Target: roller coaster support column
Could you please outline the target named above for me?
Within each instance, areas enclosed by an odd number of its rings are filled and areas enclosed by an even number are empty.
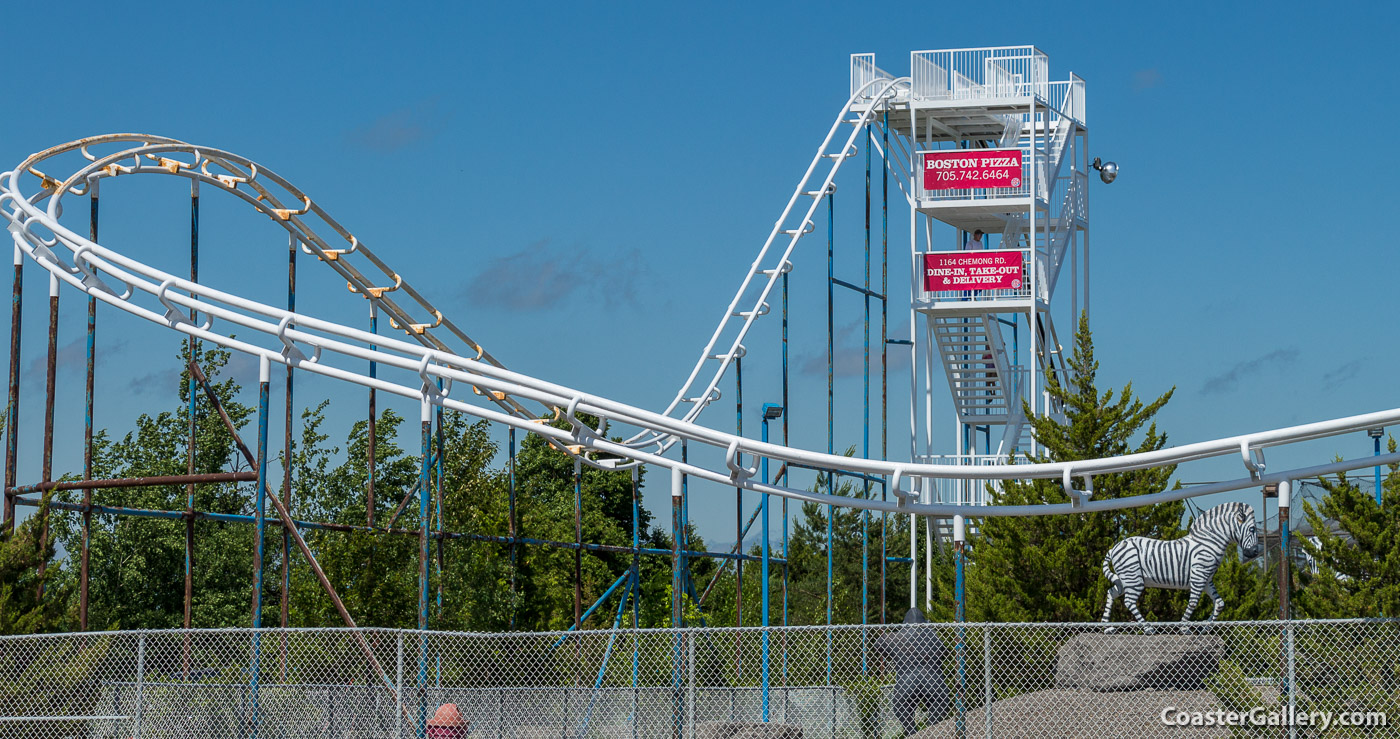
[[[639,701],[638,687],[639,683],[639,608],[641,595],[640,586],[640,545],[639,514],[640,510],[639,489],[640,466],[632,466],[631,473],[632,512],[632,582],[631,591],[633,643],[632,668],[632,733],[635,738],[637,733]]]
[[[195,498],[195,485],[192,481],[186,487],[185,545],[183,611],[183,627],[188,630],[192,626],[194,524]],[[191,372],[187,382],[187,474],[192,476],[196,473],[197,391],[197,380]],[[200,197],[198,180],[191,180],[190,199],[190,281],[198,283],[198,263],[199,209]],[[187,347],[189,366],[198,364],[200,344],[192,334],[188,339]],[[190,645],[189,634],[185,635],[182,646],[182,675],[188,678]],[[191,324],[197,320],[197,312],[191,308],[190,315]]]
[[[256,459],[258,478],[255,495],[255,534],[253,612],[252,624],[254,629],[262,628],[262,610],[263,576],[265,549],[264,539],[265,527],[265,496],[267,488],[267,457],[270,361],[264,356],[259,356],[259,394],[257,455]]]
[[[52,481],[53,436],[54,426],[54,409],[56,398],[57,329],[59,302],[59,282],[56,274],[51,273],[49,283],[49,315],[48,338],[46,361],[46,388],[42,466],[42,482]],[[40,507],[40,551],[45,552],[48,546],[49,530],[47,507]],[[41,557],[37,570],[40,581],[37,591],[38,600],[42,601],[44,593],[43,580],[47,563],[47,557]]]
[[[960,738],[966,735],[965,715],[966,705],[966,641],[965,628],[961,625],[966,621],[965,562],[965,518],[961,515],[955,515],[953,521],[954,550],[955,558],[955,620],[958,624],[956,635],[956,648],[958,677],[955,696],[956,734]]]
[[[830,185],[827,194],[828,216],[828,292],[827,311],[828,407],[827,430],[828,434],[827,453],[834,454],[834,221],[834,199],[835,185]],[[833,524],[834,505],[829,503],[827,512],[826,551],[826,625],[830,628],[833,622],[833,602],[832,583],[834,568]],[[826,635],[826,685],[831,685],[832,669],[832,634],[828,628]],[[834,473],[827,471],[827,494],[835,495]]]
[[[515,427],[511,426],[508,432],[508,461],[509,467],[508,490],[508,528],[510,536],[510,543],[508,552],[510,567],[510,591],[513,597],[516,590],[517,536],[515,488],[516,480],[516,444]],[[513,631],[515,623],[515,609],[512,609],[510,624]]]
[[[863,348],[863,380],[862,457],[869,460],[870,416],[870,301],[871,207],[871,156],[872,128],[868,123],[865,128],[866,137],[865,148],[865,203],[864,216],[865,236],[864,241]],[[861,622],[863,626],[868,624],[869,511],[864,509],[861,513]],[[861,631],[861,672],[864,676],[867,671],[867,655],[868,635],[866,630]],[[869,477],[864,476],[862,488],[863,498],[869,500],[871,491]]]
[[[1284,623],[1283,645],[1284,649],[1282,671],[1284,692],[1287,696],[1290,709],[1295,708],[1296,702],[1294,687],[1294,630],[1291,621],[1290,595],[1291,581],[1289,546],[1290,542],[1289,521],[1291,498],[1292,481],[1284,480],[1279,483],[1278,504],[1280,527],[1279,597],[1280,609],[1280,618]],[[1291,726],[1287,736],[1294,736],[1294,731]]]
[[[260,632],[255,631],[262,628],[262,606],[265,545],[265,506],[267,486],[267,464],[270,363],[266,356],[259,356],[259,393],[257,457],[257,483],[255,493],[255,534],[253,606],[253,653],[251,671],[253,737],[257,736],[258,714],[258,686],[260,675]]]
[[[3,518],[6,532],[13,533],[15,525],[15,494],[10,492],[17,484],[17,444],[18,434],[20,363],[22,327],[22,297],[23,253],[18,244],[14,244],[13,256],[13,277],[10,370],[6,424],[5,488]]]
[[[375,500],[374,491],[376,476],[376,390],[372,386],[369,390],[367,429],[367,487],[366,492],[367,526],[374,527]],[[370,304],[369,330],[371,334],[377,333],[377,306],[372,298]],[[377,362],[370,360],[369,377],[373,379],[377,378]],[[372,352],[378,348],[372,343],[369,348]]]
[[[418,629],[425,631],[428,627],[428,609],[429,587],[428,565],[429,555],[429,526],[430,474],[432,462],[431,435],[432,404],[428,397],[429,387],[423,387],[424,396],[421,400],[421,464],[418,490],[419,506],[419,592]],[[425,669],[424,665],[420,663],[420,670]]]
[[[788,445],[789,404],[788,393],[789,388],[788,365],[788,272],[782,274],[782,313],[781,336],[782,374],[782,406],[784,410],[782,430],[784,447]],[[783,615],[782,622],[784,626],[788,626],[788,587],[789,583],[788,518],[788,500],[786,496],[781,499],[783,539]],[[784,678],[786,681],[786,648],[784,648]],[[778,477],[782,477],[786,472],[780,472]]]
[[[292,365],[287,364],[285,376],[285,415],[282,499],[283,505],[290,510],[291,506],[291,477],[293,448],[292,443],[294,421],[293,414],[294,372]],[[288,624],[289,607],[291,534],[284,528],[282,539],[282,559],[280,613],[280,626],[285,629]],[[300,243],[294,235],[289,237],[287,310],[293,313],[296,309],[296,258]],[[280,658],[281,675],[286,676],[285,634],[282,639]]]
[[[763,631],[761,637],[761,679],[762,693],[761,697],[762,721],[766,722],[770,721],[770,636],[768,630],[770,626],[770,549],[769,516],[769,494],[765,492],[761,496],[761,599]],[[783,415],[784,407],[765,403],[762,407],[761,439],[766,445],[769,437],[769,421]],[[765,456],[761,461],[761,479],[766,486],[769,482],[769,460]]]
[[[430,483],[432,460],[432,404],[428,395],[432,388],[424,385],[420,408],[421,438],[421,464],[418,490],[419,506],[419,598],[418,629],[425,632],[428,628],[429,578],[429,517]],[[418,712],[415,724],[417,737],[424,736],[427,717],[426,692],[428,661],[426,637],[420,634],[418,638],[418,685],[419,689]]]
[[[1278,503],[1280,547],[1279,588],[1280,620],[1286,620],[1290,619],[1290,561],[1289,550],[1290,540],[1289,523],[1292,481],[1283,481],[1279,483]]]
[[[889,167],[886,161],[882,166],[882,217],[881,330],[881,460],[887,460],[888,361],[887,356],[889,342],[888,335],[888,191]],[[881,515],[880,600],[880,623],[885,624],[887,607],[887,558],[888,514],[882,510]],[[882,156],[887,159],[889,150],[888,123],[888,108],[882,114]],[[888,500],[888,479],[881,487],[882,503]]]
[[[84,444],[84,480],[92,480],[93,427],[94,418],[96,298],[89,295],[87,320]],[[91,489],[85,489],[83,495],[82,529],[79,582],[79,631],[87,631],[88,625],[90,531],[91,527]],[[90,240],[98,243],[98,220],[99,208],[98,179],[88,181],[90,204]]]
[[[582,533],[581,463],[576,457],[573,472],[574,494],[574,510],[575,548],[573,579],[574,605],[574,629],[581,629],[582,611],[581,565],[583,546]]]
[[[1374,493],[1375,501],[1379,507],[1383,501],[1383,489],[1381,479],[1381,469],[1378,464],[1374,469]],[[1384,427],[1377,427],[1379,428],[1368,429],[1368,435],[1373,439],[1374,445],[1374,455],[1379,456],[1381,452],[1381,440],[1384,435]]]
[[[671,600],[671,625],[674,630],[672,664],[672,736],[678,738],[682,735],[684,713],[682,703],[682,649],[680,628],[682,624],[682,555],[681,512],[684,474],[678,466],[671,469],[672,530],[673,540]]]

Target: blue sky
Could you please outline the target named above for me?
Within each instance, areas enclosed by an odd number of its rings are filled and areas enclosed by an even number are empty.
[[[1397,117],[1391,52],[1398,17],[1390,5],[1180,3],[994,4],[976,14],[845,3],[710,4],[240,4],[223,9],[168,2],[145,7],[74,3],[7,8],[9,103],[0,119],[0,169],[33,151],[83,136],[122,130],[161,134],[249,155],[302,187],[514,369],[658,409],[674,394],[847,94],[848,54],[874,51],[881,66],[903,75],[910,50],[1034,43],[1048,53],[1055,80],[1074,72],[1087,80],[1091,153],[1121,163],[1119,182],[1092,190],[1093,317],[1104,385],[1131,382],[1144,396],[1178,388],[1159,425],[1178,443],[1392,407],[1396,346],[1386,333],[1398,305],[1389,283],[1399,158],[1385,131]],[[98,425],[126,429],[136,414],[168,407],[174,335],[104,313]],[[206,197],[202,271],[213,284],[273,303],[283,300],[284,240],[246,209]],[[113,183],[104,189],[104,241],[178,273],[186,253],[183,189],[173,183]],[[794,276],[794,425],[801,445],[824,448],[825,292],[821,243],[800,251]],[[300,307],[314,314],[360,321],[364,305],[312,265],[304,268]],[[859,172],[841,178],[837,273],[859,281]],[[59,401],[59,469],[74,469],[80,457],[81,374],[72,366],[59,376],[77,390]],[[772,325],[755,337],[744,393],[750,408],[777,399]],[[732,540],[732,494],[698,491],[692,514],[712,540]],[[33,270],[27,281],[25,369],[40,368],[45,284]],[[847,372],[838,380],[838,448],[859,444],[860,378]],[[361,392],[308,382],[301,397],[333,396],[334,439],[361,410]],[[1316,443],[1281,459],[1304,464],[1370,451],[1370,440],[1359,436]],[[860,302],[843,295],[836,318],[846,368],[859,351]],[[891,378],[891,456],[904,449],[906,376]],[[29,374],[23,427],[37,433],[43,385]],[[1223,462],[1182,471],[1188,481],[1240,476],[1238,463]],[[907,254],[907,216],[897,208],[891,218],[891,262]],[[895,278],[891,336],[907,336],[901,278]],[[61,327],[61,345],[81,336],[81,312],[69,310]],[[37,435],[29,434],[21,478],[37,477]],[[728,398],[704,417],[717,428],[734,428]],[[757,436],[756,412],[744,432]]]

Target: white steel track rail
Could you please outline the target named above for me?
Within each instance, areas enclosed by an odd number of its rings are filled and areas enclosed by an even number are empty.
[[[262,360],[450,409],[538,434],[598,467],[615,468],[637,463],[651,464],[724,485],[842,507],[938,516],[1024,516],[1128,508],[1400,461],[1400,452],[1284,471],[1265,470],[1265,448],[1400,423],[1400,408],[1110,458],[1069,462],[977,466],[894,462],[846,457],[751,440],[510,371],[481,352],[479,357],[460,356],[425,342],[400,309],[399,318],[412,340],[377,334],[253,301],[175,276],[93,242],[59,223],[63,195],[83,193],[89,176],[151,172],[178,174],[204,182],[220,182],[208,167],[225,167],[234,178],[255,173],[302,197],[302,209],[286,214],[270,192],[255,197],[237,185],[221,187],[283,223],[297,225],[296,216],[317,211],[312,203],[267,170],[234,155],[156,137],[127,135],[84,140],[36,154],[0,178],[0,208],[15,246],[15,264],[29,258],[59,281],[116,309],[176,331]],[[1074,503],[1027,506],[977,506],[915,502],[921,479],[1060,479],[1069,492],[1091,491],[1094,475],[1189,462],[1238,454],[1250,474],[1240,479],[1124,499],[1093,501],[1090,492],[1070,496]],[[756,482],[757,465],[743,466],[743,456],[883,476],[896,494],[893,501],[849,498]],[[608,423],[626,425],[654,438],[672,437],[724,451],[724,462],[711,467],[683,462],[606,438]],[[138,143],[135,147],[104,157],[90,156],[91,163],[61,182],[35,168],[51,157],[92,143]],[[521,402],[536,403],[569,423],[562,429],[516,411]],[[40,189],[27,197],[19,186],[25,172],[40,177]],[[308,233],[303,243],[325,260],[329,247]],[[358,370],[371,360],[379,363],[383,376],[373,378]],[[454,387],[477,390],[490,404],[454,393]],[[596,430],[577,420],[581,412],[603,419]],[[165,154],[187,157],[180,166]],[[197,311],[201,324],[191,322],[189,310]],[[336,230],[353,245],[357,242],[342,230]]]

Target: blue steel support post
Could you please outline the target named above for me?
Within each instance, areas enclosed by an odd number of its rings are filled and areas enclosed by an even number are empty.
[[[1378,464],[1374,469],[1374,493],[1375,501],[1379,507],[1383,501],[1383,491],[1381,479],[1381,469]],[[1374,442],[1374,456],[1379,456],[1381,452],[1381,440],[1384,433],[1384,428],[1378,428],[1370,432]]]
[[[762,722],[770,721],[770,636],[768,630],[770,626],[770,553],[769,512],[769,494],[765,492],[761,496],[761,605],[762,611],[761,616],[763,631],[761,637],[761,698]],[[769,438],[769,421],[782,413],[784,408],[764,403],[761,414],[761,440],[766,444]],[[761,461],[761,479],[765,485],[769,483],[769,460],[765,456]]]
[[[789,386],[788,361],[788,342],[789,321],[788,317],[789,287],[788,273],[784,272],[782,276],[782,313],[781,336],[782,372],[782,403],[784,409],[782,431],[784,447],[788,444],[788,429],[790,410],[788,394]],[[785,495],[781,501],[783,548],[783,604],[782,625],[788,626],[789,606],[788,590],[789,586],[789,546],[788,500]],[[784,648],[784,679],[786,679],[786,648]]]
[[[690,580],[690,565],[688,553],[690,549],[688,518],[688,475],[683,474],[681,478],[681,517],[680,521],[681,551],[680,560],[682,579],[682,585]],[[683,463],[688,463],[688,444],[687,440],[682,440],[681,453],[681,459]],[[681,626],[686,626],[684,611],[682,611]],[[696,607],[700,606],[697,601]]]
[[[881,305],[881,460],[887,460],[887,424],[888,364],[887,350],[888,344],[888,219],[888,163],[882,161],[882,246]],[[888,514],[882,510],[881,517],[880,597],[880,623],[885,624],[887,607],[886,588]],[[882,114],[882,157],[888,157],[889,148],[888,133],[888,108]],[[881,487],[882,503],[888,499],[888,480]]]
[[[737,356],[734,360],[736,389],[735,401],[736,419],[736,436],[743,437],[743,406],[742,359]],[[736,559],[736,597],[735,626],[743,627],[743,559]],[[735,517],[736,525],[736,551],[743,555],[743,487],[735,486],[736,498]],[[741,643],[736,636],[735,673],[736,680],[741,676],[742,652]],[[742,466],[742,454],[735,463]]]
[[[421,439],[421,464],[418,490],[419,506],[419,578],[418,629],[422,632],[428,629],[428,612],[430,581],[428,568],[429,552],[429,516],[430,482],[432,463],[432,404],[428,395],[430,387],[424,386],[420,409]],[[427,717],[426,692],[428,663],[427,658],[427,640],[421,633],[418,639],[418,678],[419,696],[416,729],[418,738],[424,736]]]
[[[827,191],[828,219],[827,339],[828,383],[827,453],[834,454],[834,254],[834,184]],[[826,539],[826,625],[831,626],[833,622],[833,599],[832,582],[834,570],[833,524],[834,504],[828,504]],[[826,684],[830,686],[832,673],[832,635],[829,628],[826,633]],[[835,495],[834,475],[829,470],[826,474],[828,494]]]
[[[966,735],[965,715],[966,707],[966,647],[965,629],[962,625],[966,620],[965,603],[965,518],[961,515],[955,515],[953,524],[955,565],[955,620],[958,624],[955,645],[958,675],[955,694],[956,734],[960,739]]]
[[[260,674],[260,631],[262,624],[262,605],[265,547],[265,497],[267,489],[267,464],[270,363],[266,356],[259,356],[259,387],[257,477],[255,495],[255,546],[253,576],[254,581],[252,626],[255,630],[253,634],[253,648],[251,672],[253,738],[257,736],[258,718],[258,686]]]
[[[1293,481],[1286,480],[1279,482],[1278,499],[1278,508],[1280,528],[1279,600],[1280,614],[1279,619],[1285,622],[1283,637],[1284,652],[1282,656],[1284,663],[1280,672],[1285,677],[1282,681],[1283,693],[1291,696],[1293,689],[1291,682],[1292,672],[1289,668],[1292,657],[1291,648],[1292,631],[1290,622],[1291,616],[1290,597],[1291,587],[1290,534],[1289,529],[1291,496]]]
[[[631,726],[634,739],[637,735],[639,687],[639,604],[641,595],[640,588],[639,488],[640,466],[634,466],[631,470],[632,516],[632,536],[633,548],[631,593],[633,642],[632,659],[632,697]]]
[[[683,472],[680,467],[672,467],[671,472],[672,531],[673,540],[671,600],[673,637],[672,670],[672,736],[677,739],[683,735],[682,674],[682,638],[680,629],[682,622],[682,583],[681,556],[682,544],[681,527],[683,487]]]
[[[866,162],[865,174],[864,245],[864,283],[865,293],[863,297],[864,318],[863,333],[863,389],[862,458],[870,459],[870,343],[871,211],[871,160],[872,128],[868,123],[865,128],[866,138],[865,144]],[[861,579],[861,622],[863,626],[868,624],[869,511],[863,509],[861,517],[862,556]],[[865,629],[861,631],[861,671],[864,676],[868,669],[868,635]],[[862,487],[863,498],[868,500],[871,492],[869,478],[865,476]]]
[[[443,604],[443,578],[442,574],[445,562],[444,539],[441,535],[443,526],[443,497],[445,446],[443,422],[444,411],[442,405],[437,405],[435,410],[436,434],[436,457],[434,489],[434,527],[436,544],[435,572],[437,579],[435,609],[440,624]],[[441,652],[435,656],[435,685],[441,685]],[[442,378],[437,379],[438,394],[442,394],[444,383]]]

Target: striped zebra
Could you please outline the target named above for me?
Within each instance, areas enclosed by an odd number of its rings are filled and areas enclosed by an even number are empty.
[[[1120,597],[1138,623],[1147,623],[1137,607],[1145,587],[1190,590],[1190,598],[1181,621],[1188,622],[1204,591],[1214,601],[1211,622],[1217,618],[1224,605],[1212,582],[1229,542],[1238,543],[1244,560],[1257,556],[1259,549],[1252,506],[1243,503],[1231,502],[1208,509],[1191,523],[1187,536],[1173,540],[1162,540],[1145,537],[1130,537],[1115,544],[1106,555],[1102,567],[1110,585],[1101,622],[1108,622],[1114,600]]]

